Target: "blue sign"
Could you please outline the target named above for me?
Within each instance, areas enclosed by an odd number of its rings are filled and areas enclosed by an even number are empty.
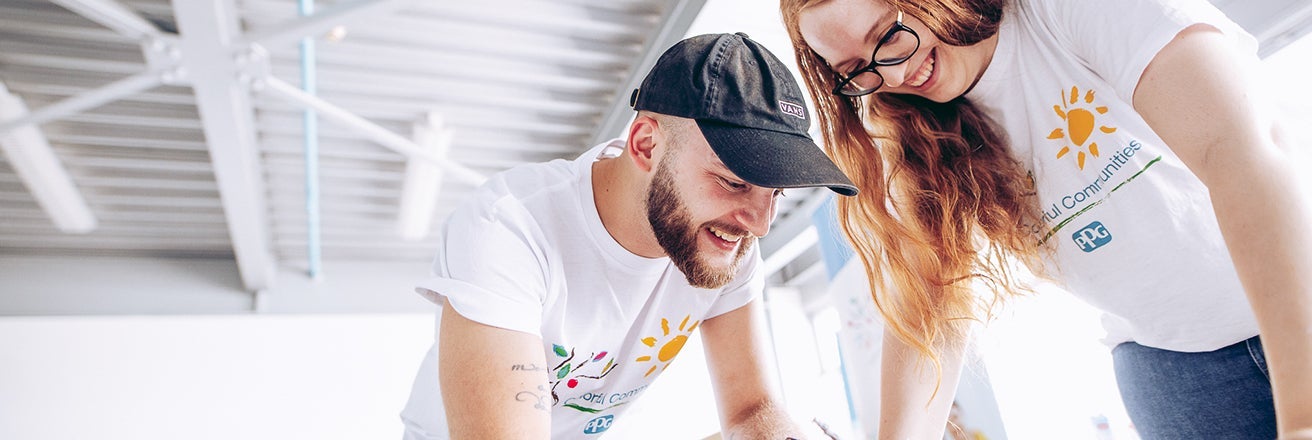
[[[609,429],[613,421],[614,415],[605,415],[593,419],[587,423],[583,432],[585,434],[596,434],[601,433]]]
[[[1096,221],[1076,232],[1072,237],[1075,243],[1085,252],[1091,252],[1107,244],[1112,240],[1112,235],[1100,222]]]

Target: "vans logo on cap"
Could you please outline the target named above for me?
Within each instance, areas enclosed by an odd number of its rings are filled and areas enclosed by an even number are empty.
[[[784,113],[801,119],[806,119],[804,107],[794,103],[783,101],[778,101],[780,110]]]

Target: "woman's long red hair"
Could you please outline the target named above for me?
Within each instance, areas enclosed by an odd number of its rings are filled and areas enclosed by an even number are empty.
[[[1008,153],[1005,136],[987,116],[963,98],[942,104],[914,96],[877,93],[860,99],[833,95],[837,76],[801,36],[798,20],[801,10],[828,0],[781,0],[781,12],[805,83],[816,104],[818,121],[827,152],[862,190],[858,196],[838,198],[839,223],[865,267],[876,305],[893,333],[927,358],[941,372],[938,351],[946,345],[964,342],[969,321],[987,319],[1001,299],[1029,290],[1018,278],[1016,262],[1037,269],[1039,250],[1034,232],[1041,222],[1030,176]],[[890,5],[921,20],[941,41],[954,46],[970,46],[996,34],[1006,0],[886,0]]]

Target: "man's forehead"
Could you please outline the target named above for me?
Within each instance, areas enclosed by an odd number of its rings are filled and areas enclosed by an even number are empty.
[[[703,156],[703,160],[700,162],[705,164],[710,170],[715,172],[725,174],[739,180],[744,180],[730,169],[724,163],[718,154],[705,138],[698,127],[694,125],[691,131],[695,131],[697,148]]]
[[[734,179],[739,180],[750,185],[757,186],[757,185],[751,183],[739,176],[726,166],[720,158],[712,151],[710,158],[711,159],[705,162],[712,171],[723,174]]]
[[[726,173],[736,178],[740,178],[728,168],[713,150],[714,149],[707,148],[710,153],[709,158],[706,162],[709,167],[715,171]]]
[[[728,169],[728,168],[718,156],[713,154],[710,161],[707,162],[711,167],[719,171],[723,171],[732,174],[732,171]]]

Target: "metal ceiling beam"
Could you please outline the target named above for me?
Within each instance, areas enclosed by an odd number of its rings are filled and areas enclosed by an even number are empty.
[[[819,237],[811,215],[832,196],[828,189],[813,190],[808,197],[790,210],[790,216],[772,225],[770,233],[760,240],[761,253],[764,260],[765,276],[770,276],[786,266],[799,256],[817,245]]]
[[[660,25],[647,40],[638,62],[633,65],[625,81],[616,89],[611,103],[603,115],[601,122],[591,136],[589,145],[594,145],[619,136],[623,136],[625,126],[634,113],[629,104],[629,96],[632,90],[639,86],[647,73],[664,51],[684,37],[705,4],[707,0],[675,0],[663,13]]]
[[[417,241],[426,238],[432,226],[442,183],[442,173],[440,167],[425,161],[412,159],[407,162],[399,206],[398,221],[398,232],[402,238],[411,241]],[[415,122],[413,127],[415,142],[421,146],[426,147],[439,157],[445,157],[454,136],[453,131],[446,127],[441,114],[430,111],[424,121]]]
[[[1236,0],[1212,0],[1212,2],[1230,18],[1254,36],[1259,41],[1259,55],[1264,58],[1276,52],[1312,30],[1312,3],[1305,0],[1270,0],[1259,2]]]
[[[243,38],[240,47],[256,44],[269,48],[296,43],[302,38],[320,35],[338,26],[342,26],[349,22],[392,12],[414,1],[415,0],[361,0],[344,3],[318,12],[311,16],[297,19],[252,31]]]
[[[312,108],[321,113],[323,117],[333,120],[366,136],[384,146],[411,158],[424,159],[451,173],[452,177],[469,184],[477,186],[485,181],[486,177],[476,171],[446,159],[406,138],[396,134],[348,111],[302,91],[293,86],[275,78],[269,77],[262,80],[262,90],[277,98],[286,100],[308,108]]]
[[[91,108],[156,87],[162,83],[160,72],[143,72],[138,74],[122,79],[93,90],[87,91],[41,108],[36,111],[21,115],[9,116],[0,120],[0,135],[15,129],[30,125],[34,126]]]
[[[789,287],[799,288],[805,284],[811,283],[819,280],[828,281],[826,277],[826,268],[823,259],[817,259],[804,264],[801,269],[797,270],[795,275],[791,276],[788,280],[785,285]],[[803,296],[813,296],[805,294],[810,289],[802,289]],[[827,298],[829,295],[813,295]]]
[[[28,110],[21,98],[12,94],[1,84],[0,91],[3,106],[0,110],[0,141],[16,172],[22,179],[38,203],[60,230],[71,233],[86,233],[96,228],[97,222],[91,210],[50,146],[48,138],[37,128],[40,124],[153,88],[161,84],[165,76],[172,73],[162,71],[165,66],[156,66],[162,69],[139,73],[98,88],[78,94],[32,112]],[[165,37],[157,27],[122,5],[112,0],[53,0],[58,4],[90,20],[101,24],[131,39],[141,41],[158,41]]]
[[[9,165],[19,177],[47,216],[61,231],[71,233],[86,233],[96,228],[97,221],[93,213],[50,145],[49,141],[35,125],[23,124],[10,132],[0,131],[0,148],[8,159]],[[0,82],[0,119],[20,118],[29,111],[22,99],[8,91],[4,84]]]
[[[773,223],[769,233],[766,237],[761,239],[762,253],[763,258],[769,258],[782,249],[790,246],[789,241],[801,234],[808,229],[814,229],[813,213],[831,197],[831,192],[827,189],[818,189],[806,194],[806,198],[797,203],[790,211],[790,215],[782,220]]]
[[[244,286],[248,291],[258,291],[272,287],[276,269],[271,249],[266,211],[264,175],[260,163],[255,133],[254,113],[248,90],[237,79],[245,73],[233,55],[233,44],[241,40],[239,19],[233,0],[172,0],[181,38],[178,43],[182,54],[181,63],[193,88],[213,164],[235,257]]]
[[[129,9],[121,4],[112,0],[52,0],[52,2],[64,7],[88,19],[111,29],[118,33],[134,40],[142,40],[148,38],[158,38],[164,36],[158,28]]]
[[[788,237],[782,246],[776,249],[764,260],[763,273],[768,277],[787,266],[790,263],[808,250],[817,245],[819,236],[817,229],[813,227],[804,228],[800,233]]]

